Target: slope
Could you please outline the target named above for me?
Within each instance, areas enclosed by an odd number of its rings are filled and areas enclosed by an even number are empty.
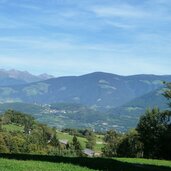
[[[94,106],[95,108],[102,107],[108,108],[117,107],[122,105],[134,99],[157,89],[162,86],[162,81],[171,81],[171,76],[165,76],[145,75],[125,76],[121,76],[107,73],[98,72],[80,76],[61,77],[38,82],[25,85],[16,86],[0,87],[0,101],[2,102],[17,101],[21,102],[34,103],[44,104],[57,103],[77,103],[90,106]]]
[[[136,125],[138,121],[140,116],[144,113],[147,108],[159,107],[162,110],[164,110],[168,108],[167,102],[166,98],[162,95],[164,89],[158,89],[154,91],[146,94],[140,97],[136,98],[129,102],[119,107],[111,109],[107,112],[110,118],[113,118],[114,122],[119,126],[123,126],[128,129],[130,128],[134,128]]]
[[[12,70],[8,70],[0,69],[0,86],[4,86],[19,85],[28,83],[35,82],[43,80],[47,80],[48,79],[53,78],[53,76],[46,74],[42,74],[37,76],[30,73],[26,71],[21,71],[13,69]]]

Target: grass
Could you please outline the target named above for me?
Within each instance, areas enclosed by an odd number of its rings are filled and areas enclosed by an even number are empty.
[[[0,171],[90,171],[93,169],[89,169],[84,167],[76,166],[72,164],[56,163],[45,162],[39,161],[22,161],[14,160],[4,159],[0,159]]]
[[[68,134],[69,133],[57,132],[57,137],[60,139],[64,140],[68,140],[68,142],[72,142],[73,136]],[[85,148],[87,140],[86,139],[86,138],[81,137],[77,137],[83,148]]]
[[[103,141],[103,136],[101,135],[96,135],[96,144],[94,148],[94,149],[96,152],[100,152],[102,147],[104,146]],[[73,136],[68,134],[69,133],[65,133],[58,131],[57,133],[57,137],[60,139],[65,140],[69,140],[67,141],[72,142]],[[87,147],[86,146],[87,139],[83,137],[77,137],[83,148]]]
[[[13,124],[6,124],[8,125],[3,125],[3,128],[7,130],[8,131],[14,132],[15,131],[21,131],[22,132],[24,128],[22,127],[24,126],[20,126]]]
[[[104,140],[103,142],[104,135],[98,135],[97,133],[96,137],[96,141],[95,150],[97,152],[101,152],[101,150],[104,146]]]
[[[126,162],[134,164],[150,165],[159,166],[166,166],[171,168],[171,161],[164,160],[160,160],[146,159],[131,158],[115,158],[115,160],[122,161],[122,162]]]
[[[37,170],[46,171],[44,170],[49,171],[53,170],[58,171],[89,171],[90,169],[94,170],[109,171],[171,171],[171,161],[159,160],[140,159],[132,158],[96,158],[74,157],[70,157],[48,156],[35,155],[15,154],[0,154],[1,158],[2,157],[7,159],[1,159],[0,157],[0,171],[39,171]]]

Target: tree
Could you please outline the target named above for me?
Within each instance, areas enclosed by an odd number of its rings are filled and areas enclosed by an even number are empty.
[[[139,135],[137,131],[133,129],[124,135],[123,136],[119,143],[117,151],[117,155],[121,157],[143,157],[143,144],[141,143]]]
[[[168,110],[164,112],[165,116],[165,118],[166,116],[168,121],[167,130],[164,136],[163,137],[162,146],[163,152],[162,150],[164,158],[169,159],[171,159],[171,147],[169,142],[171,142],[171,111]],[[166,86],[166,88],[163,94],[167,99],[169,102],[168,104],[171,108],[171,83],[168,83],[164,82],[164,83]]]
[[[105,147],[103,148],[102,149],[103,155],[108,157],[112,157],[117,156],[117,152],[118,142],[119,139],[117,138],[119,138],[117,133],[115,132],[117,131],[111,130],[107,132],[104,138],[104,140],[106,143]]]
[[[171,108],[171,83],[168,83],[164,82],[164,83],[166,86],[166,88],[163,94],[167,99],[169,101],[169,105]]]
[[[24,124],[24,130],[25,134],[30,134],[30,133],[33,128],[33,121],[31,120],[26,120]]]
[[[96,143],[96,141],[95,136],[91,135],[93,136],[88,136],[87,139],[86,148],[93,149],[94,149],[94,147]]]
[[[96,144],[96,138],[94,133],[92,132],[94,131],[89,131],[88,133],[87,131],[85,135],[87,139],[86,148],[93,149]]]
[[[74,134],[73,141],[72,145],[74,146],[74,150],[75,150],[77,155],[80,156],[82,155],[82,148],[80,143],[75,135]]]
[[[155,108],[151,110],[150,109],[146,110],[145,115],[141,116],[140,120],[137,126],[137,130],[140,136],[140,140],[142,141],[143,145],[144,157],[151,158],[160,158],[162,153],[162,145],[161,143],[164,136],[167,130],[168,126],[168,118],[166,114],[162,112],[157,108]]]
[[[53,136],[53,130],[52,130],[48,127],[46,125],[40,124],[42,135],[41,134],[42,138],[42,145],[46,146],[49,141],[50,141]]]
[[[114,130],[111,130],[107,131],[107,132],[104,137],[104,141],[107,143],[112,143],[117,139],[118,135],[116,131]]]
[[[50,144],[56,148],[59,147],[59,141],[55,133],[52,138],[50,143],[52,143]]]
[[[161,144],[162,144],[162,154],[160,154],[164,157],[163,158],[170,160],[171,158],[171,144],[170,146],[171,138],[171,123],[168,127],[168,128],[164,136],[163,137]]]
[[[4,136],[0,134],[0,153],[8,153],[9,151],[8,147],[7,147],[3,137]]]
[[[3,129],[2,117],[0,117],[0,131],[4,130]]]

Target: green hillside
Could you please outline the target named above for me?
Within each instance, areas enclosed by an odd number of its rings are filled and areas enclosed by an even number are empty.
[[[0,113],[2,113],[9,109],[13,109],[14,110],[19,111],[30,114],[39,121],[43,123],[47,124],[52,127],[55,127],[59,129],[68,128],[90,128],[97,131],[106,131],[110,129],[115,129],[122,132],[135,127],[140,117],[145,111],[148,107],[152,108],[157,105],[161,109],[167,109],[167,101],[162,95],[162,89],[158,89],[154,91],[149,93],[148,93],[129,102],[119,107],[111,109],[107,111],[99,111],[94,107],[90,107],[79,104],[69,103],[56,103],[43,105],[23,103],[0,103]]]
[[[24,127],[22,126],[17,125],[12,123],[13,124],[7,124],[3,125],[3,127],[2,128],[7,131],[10,132],[21,132],[21,134],[24,130]],[[103,137],[105,136],[101,135],[95,134],[96,139],[96,143],[94,147],[94,150],[97,152],[101,152],[101,148],[105,147],[104,146],[104,142]],[[70,133],[65,132],[57,131],[57,134],[56,135],[58,139],[62,140],[66,140],[70,143],[72,143],[73,137],[73,135],[68,134]],[[77,136],[78,139],[80,143],[83,148],[86,148],[87,139],[85,137]]]
[[[96,144],[94,148],[95,151],[97,152],[101,152],[101,148],[105,147],[104,146],[104,142],[103,138],[104,136],[96,134],[95,137],[96,135]],[[68,134],[68,133],[58,131],[57,133],[57,137],[60,139],[69,140],[67,141],[71,143],[73,138],[73,136]],[[81,137],[77,136],[77,137],[83,148],[86,148],[87,139],[85,137]]]
[[[171,76],[143,75],[123,76],[107,73],[100,72],[92,73],[80,76],[72,76],[55,78],[43,81],[23,85],[13,86],[8,86],[0,87],[0,102],[16,102],[44,104],[59,103],[61,102],[66,103],[79,103],[84,105],[107,108],[116,107],[120,106],[134,99],[159,88],[162,86],[162,81],[171,81]]]
[[[3,114],[0,118],[0,141],[2,144],[2,151],[6,152],[10,152],[25,153],[36,154],[69,155],[76,155],[73,145],[73,139],[75,134],[81,146],[81,149],[85,149],[88,142],[87,138],[91,136],[93,139],[93,150],[96,152],[101,153],[101,149],[104,145],[103,135],[99,135],[94,133],[90,130],[82,130],[70,129],[61,131],[57,131],[56,129],[48,127],[36,121],[30,116],[23,113],[14,111],[13,110],[9,110]],[[59,144],[58,140],[64,141],[66,140],[68,145],[65,147]],[[61,150],[63,151],[61,154]],[[1,151],[1,145],[0,148]],[[12,147],[15,146],[15,150],[14,147]]]
[[[107,111],[103,111],[99,112],[95,107],[90,107],[79,104],[71,103],[56,103],[43,105],[23,103],[0,103],[0,113],[2,113],[9,109],[13,109],[14,110],[19,111],[30,114],[39,121],[43,123],[47,124],[52,127],[55,127],[59,129],[70,128],[80,128],[84,129],[86,128],[90,128],[97,131],[102,131],[104,132],[110,129],[115,129],[124,132],[130,129],[135,127],[140,117],[145,111],[148,107],[152,108],[156,106],[163,110],[168,108],[166,97],[165,99],[162,94],[164,89],[158,89],[154,91],[146,94],[140,97],[136,98],[125,104],[119,107],[111,109]]]
[[[0,106],[0,113],[2,113],[10,109],[27,113],[31,115],[35,118],[42,123],[48,124],[49,126],[59,128],[57,129],[70,128],[91,128],[97,130],[103,130],[110,129],[111,125],[110,124],[107,126],[102,124],[108,120],[108,118],[104,112],[100,112],[94,109],[80,104],[60,103],[42,105],[23,103],[1,103]]]
[[[162,110],[164,110],[168,108],[169,107],[168,104],[167,99],[162,95],[164,91],[164,89],[158,89],[154,91],[146,94],[140,97],[136,98],[129,102],[119,107],[111,109],[107,112],[108,117],[111,118],[112,118],[114,124],[118,126],[118,128],[124,126],[123,130],[125,130],[126,132],[127,129],[134,128],[138,122],[139,119],[141,115],[145,112],[147,108],[151,108],[151,109],[157,106]]]
[[[33,114],[35,115],[36,113],[38,114],[42,112],[43,110],[43,109],[40,105],[32,104],[24,103],[16,102],[14,103],[0,103],[0,112],[2,113],[9,109],[10,109],[26,113]]]

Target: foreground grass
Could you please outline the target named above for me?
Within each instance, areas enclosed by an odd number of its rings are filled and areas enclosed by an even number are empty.
[[[163,166],[170,167],[171,169],[171,161],[164,160],[160,160],[146,159],[131,158],[114,158],[114,159],[119,161],[124,162],[135,164],[148,165],[159,166]]]
[[[84,167],[76,166],[71,164],[57,163],[44,162],[38,161],[20,161],[16,160],[0,159],[0,171],[91,171],[93,169],[89,169]]]
[[[75,157],[63,157],[57,156],[37,155],[15,154],[0,154],[0,157],[4,157],[0,159],[0,171],[39,171],[37,170],[44,171],[87,171],[91,170],[110,171],[171,171],[171,161],[157,160],[140,159],[132,158],[97,158]]]

